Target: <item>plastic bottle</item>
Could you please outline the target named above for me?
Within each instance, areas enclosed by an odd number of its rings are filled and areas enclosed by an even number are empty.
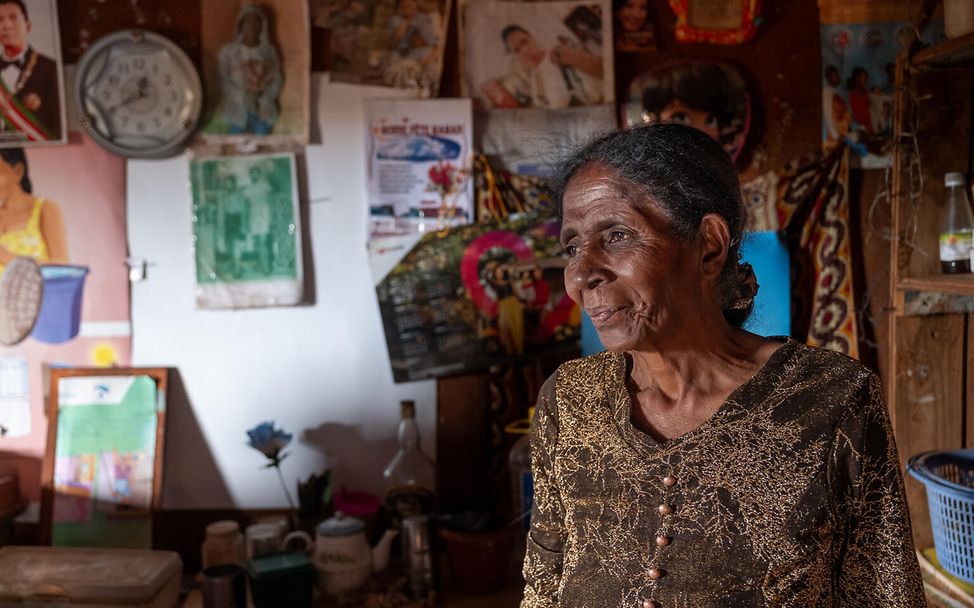
[[[395,525],[399,525],[404,518],[412,515],[429,514],[433,511],[435,484],[435,469],[431,460],[421,451],[419,431],[415,419],[415,404],[412,400],[401,401],[400,409],[401,417],[398,431],[399,449],[383,473],[385,492],[385,506]]]
[[[533,418],[534,408],[529,406],[527,424],[513,424],[504,429],[508,432],[521,435],[510,449],[508,461],[511,477],[511,493],[514,510],[514,517],[522,516],[523,527],[526,531],[530,525],[530,512],[533,501],[533,481],[531,469],[530,422]]]
[[[941,217],[939,239],[940,258],[942,271],[948,274],[971,273],[972,246],[974,246],[974,217],[967,194],[966,181],[963,174],[957,171],[945,174],[946,198]]]

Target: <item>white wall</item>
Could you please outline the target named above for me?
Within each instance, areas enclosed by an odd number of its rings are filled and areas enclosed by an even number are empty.
[[[316,288],[313,306],[232,311],[198,311],[194,304],[194,267],[191,249],[192,228],[188,160],[185,156],[163,161],[130,161],[128,167],[128,232],[131,256],[149,261],[148,280],[132,285],[133,365],[168,365],[178,369],[188,403],[182,403],[177,385],[168,421],[164,505],[169,508],[269,507],[286,505],[273,471],[263,469],[264,458],[246,445],[245,430],[269,418],[296,436],[282,467],[294,493],[295,479],[331,466],[336,482],[349,488],[381,493],[381,471],[394,452],[399,399],[414,398],[426,453],[434,455],[435,381],[394,385],[365,247],[365,137],[361,101],[366,98],[399,96],[396,91],[327,83],[327,76],[315,75],[316,108],[321,145],[308,146],[305,161],[309,218],[305,232],[314,255],[305,275],[313,275]]]

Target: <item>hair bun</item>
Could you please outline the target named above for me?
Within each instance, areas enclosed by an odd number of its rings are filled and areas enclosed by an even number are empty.
[[[755,298],[759,287],[756,276],[750,263],[741,262],[737,264],[737,279],[728,305],[723,312],[728,321],[737,326],[741,326],[753,308]]]

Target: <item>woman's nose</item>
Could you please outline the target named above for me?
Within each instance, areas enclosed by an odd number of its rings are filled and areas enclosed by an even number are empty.
[[[613,276],[606,263],[603,253],[597,249],[585,247],[578,253],[571,276],[573,287],[580,290],[590,290],[595,288],[600,284],[611,280]]]

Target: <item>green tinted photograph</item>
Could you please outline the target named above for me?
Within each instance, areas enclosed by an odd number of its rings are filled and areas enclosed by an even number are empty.
[[[213,158],[193,161],[191,167],[194,208],[194,228],[196,277],[198,285],[263,281],[296,280],[300,278],[300,261],[298,255],[297,201],[293,155],[287,154]]]

